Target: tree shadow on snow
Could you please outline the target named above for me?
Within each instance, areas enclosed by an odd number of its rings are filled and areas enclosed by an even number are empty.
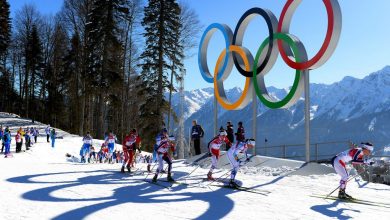
[[[135,176],[130,178],[129,175],[124,175],[116,171],[96,170],[97,171],[64,172],[29,175],[11,178],[6,181],[14,183],[48,185],[48,186],[30,191],[23,194],[22,198],[33,201],[46,202],[97,202],[97,204],[82,206],[59,215],[53,219],[81,219],[96,212],[103,211],[107,208],[128,203],[149,203],[154,205],[162,204],[166,202],[172,203],[175,202],[200,201],[208,203],[209,208],[196,219],[218,219],[222,218],[232,211],[234,206],[234,201],[230,199],[227,195],[235,192],[220,188],[214,191],[198,192],[180,192],[188,186],[185,185],[174,185],[167,194],[167,190],[161,187],[144,181],[145,176]],[[90,194],[83,194],[71,188],[74,187],[88,185],[88,190],[92,189],[97,186],[110,185],[110,184],[117,185],[118,189],[113,186],[112,195],[99,197],[89,197]],[[54,181],[58,175],[63,175],[72,180],[58,181]],[[71,193],[65,193],[66,197],[60,197],[56,196],[56,191],[66,191]],[[180,172],[175,172],[175,176],[184,176],[188,173]],[[137,216],[137,209],[130,208],[132,215]],[[72,193],[76,197],[72,199]]]
[[[341,201],[337,200],[330,204],[320,205],[316,205],[311,207],[312,210],[322,214],[326,216],[331,218],[342,219],[348,219],[353,218],[343,213],[346,211],[360,212],[361,211],[352,209],[344,208],[337,208],[337,207],[340,202]]]

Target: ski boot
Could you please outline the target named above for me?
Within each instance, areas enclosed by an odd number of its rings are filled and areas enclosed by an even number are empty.
[[[131,172],[131,170],[130,165],[127,165],[127,169],[130,174]]]
[[[175,182],[175,180],[171,177],[171,173],[168,173],[167,180],[167,181],[171,182]]]
[[[121,173],[125,173],[125,169],[124,166],[122,166],[121,171]]]
[[[211,181],[215,181],[215,180],[212,176],[212,172],[208,172],[207,177],[208,180]]]
[[[349,195],[345,192],[345,189],[340,189],[338,194],[338,198],[341,199],[353,199],[353,197]]]
[[[239,186],[232,178],[229,183],[229,187],[234,188],[239,188]]]
[[[152,180],[153,183],[156,183],[157,181],[157,175],[156,173]]]
[[[85,160],[84,156],[82,157],[80,162],[83,163],[85,162]]]

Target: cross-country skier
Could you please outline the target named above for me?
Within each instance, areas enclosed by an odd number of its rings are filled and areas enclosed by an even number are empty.
[[[249,161],[248,154],[247,156],[247,151],[249,148],[253,148],[255,145],[255,140],[253,139],[248,139],[243,142],[239,141],[228,150],[227,154],[229,161],[232,166],[231,177],[229,184],[232,187],[236,187],[238,186],[234,180],[239,168],[240,164],[241,161],[239,160],[238,155],[240,153],[245,153],[246,157],[246,161]]]
[[[218,167],[217,166],[218,161],[220,152],[220,148],[223,143],[226,143],[229,147],[232,145],[228,138],[227,137],[227,132],[221,127],[219,131],[219,135],[218,135],[211,140],[208,145],[209,151],[211,153],[211,157],[212,163],[209,171],[207,175],[208,180],[214,180],[214,178],[212,176],[213,170]]]
[[[83,144],[81,152],[81,163],[85,163],[86,162],[86,158],[88,154],[93,143],[93,139],[89,131],[88,131],[86,135],[83,138]],[[90,162],[90,156],[88,159],[88,162]]]
[[[133,134],[136,136],[136,141],[135,145],[133,149],[133,156],[132,160],[131,167],[135,167],[137,151],[138,150],[139,155],[141,152],[141,139],[139,135],[138,134],[136,129],[132,129]]]
[[[170,149],[173,153],[175,150],[175,144],[172,142],[175,140],[174,137],[169,137],[167,133],[165,131],[164,133],[164,137],[163,135],[160,143],[156,151],[159,165],[153,178],[152,181],[156,183],[158,175],[162,170],[163,172],[163,161],[165,161],[168,165],[168,170],[167,181],[173,182],[174,180],[171,175],[172,165],[172,160],[169,154]]]
[[[152,172],[151,167],[151,163],[156,162],[157,160],[157,150],[159,145],[160,145],[162,138],[166,136],[167,134],[168,133],[166,128],[163,128],[160,133],[158,133],[155,139],[156,141],[155,145],[153,147],[153,151],[152,158],[149,158],[147,168],[147,170],[149,173]]]
[[[129,173],[131,170],[130,165],[132,164],[133,154],[135,150],[136,146],[135,146],[137,141],[137,137],[133,130],[131,130],[127,136],[124,139],[122,144],[123,148],[124,156],[124,160],[122,165],[121,172],[124,173],[125,165]]]
[[[347,181],[349,177],[349,174],[346,168],[346,164],[350,163],[353,165],[367,164],[372,165],[373,162],[371,160],[367,160],[365,157],[370,155],[374,148],[372,144],[368,142],[366,143],[362,143],[361,147],[356,147],[352,149],[342,152],[338,154],[332,158],[332,164],[337,174],[339,174],[341,177],[338,197],[341,199],[348,199],[352,197],[345,192]]]
[[[116,141],[117,143],[117,139],[116,135],[114,135],[112,131],[110,131],[108,136],[107,136],[105,140],[107,144],[109,153],[108,158],[109,156],[109,163],[113,162],[112,161],[112,155],[114,151],[115,145]]]

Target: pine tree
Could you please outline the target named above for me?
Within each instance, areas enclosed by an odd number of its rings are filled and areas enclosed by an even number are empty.
[[[48,120],[54,125],[65,129],[69,129],[69,126],[67,118],[68,114],[66,107],[68,98],[68,94],[67,93],[69,85],[69,72],[66,71],[68,68],[65,58],[67,54],[69,40],[67,35],[62,25],[57,18],[53,27],[52,40],[52,47],[50,61],[46,67],[48,72],[45,75],[45,81],[47,84],[47,92],[48,94],[45,108],[48,109]]]
[[[12,100],[10,96],[11,92],[13,94],[11,83],[10,76],[6,68],[6,61],[8,48],[9,48],[11,32],[10,6],[7,0],[0,0],[0,58],[0,88],[2,91],[0,99],[0,108],[6,111],[9,110],[13,103],[10,103]]]
[[[145,102],[140,104],[140,115],[143,133],[148,139],[153,140],[153,138],[163,126],[163,115],[170,107],[164,99],[163,94],[166,89],[170,86],[168,79],[168,75],[173,69],[173,73],[180,65],[176,65],[172,69],[172,63],[177,63],[178,59],[177,52],[180,52],[181,44],[180,46],[177,32],[181,25],[179,20],[180,8],[175,0],[149,0],[147,5],[144,10],[145,15],[142,24],[145,29],[144,37],[146,38],[146,47],[141,56],[143,63],[141,64],[143,85],[145,89],[141,92],[146,98]]]
[[[0,52],[0,72],[6,73],[5,72],[5,66],[6,60],[7,50],[9,46],[11,33],[11,27],[10,10],[10,6],[7,0],[0,0]]]
[[[28,109],[36,109],[37,105],[36,104],[36,91],[38,90],[37,85],[41,85],[39,84],[42,83],[43,58],[42,46],[38,31],[36,25],[33,25],[31,33],[28,37],[26,55],[26,68],[30,73],[30,80],[29,87],[27,90],[29,95],[25,98],[30,99]],[[36,111],[32,111],[31,117],[34,121],[36,115],[33,113]]]
[[[80,115],[79,113],[81,104],[80,96],[82,91],[81,76],[81,72],[82,70],[80,62],[81,61],[80,40],[79,36],[76,32],[72,37],[71,42],[70,48],[67,53],[64,59],[64,64],[66,68],[64,70],[64,74],[67,79],[67,83],[66,92],[69,98],[68,106],[68,112],[69,116],[67,121],[69,122],[70,131],[73,133],[79,133],[80,135],[84,135],[79,131],[80,127]]]
[[[87,47],[88,53],[87,60],[88,64],[87,73],[87,77],[91,79],[88,83],[88,89],[91,93],[94,100],[94,117],[89,119],[89,123],[93,125],[96,137],[101,137],[103,134],[104,125],[112,126],[113,115],[116,109],[120,109],[120,87],[123,81],[122,74],[123,65],[121,61],[122,51],[121,43],[118,38],[119,32],[118,24],[122,13],[127,13],[123,5],[125,0],[110,0],[104,1],[96,0],[92,2],[91,14],[88,17],[88,22],[86,27],[87,31]],[[92,109],[90,105],[88,110],[90,117]]]

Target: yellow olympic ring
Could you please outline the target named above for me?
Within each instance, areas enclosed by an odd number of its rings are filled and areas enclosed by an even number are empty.
[[[253,96],[249,95],[253,93],[253,87],[252,78],[246,77],[244,89],[239,99],[233,103],[228,100],[226,96],[223,84],[223,79],[226,79],[231,72],[231,69],[226,72],[227,76],[222,77],[219,81],[217,76],[221,67],[221,65],[224,60],[225,56],[230,56],[230,53],[236,52],[242,59],[244,63],[245,70],[250,72],[253,65],[253,58],[250,52],[245,48],[238,46],[234,45],[230,45],[229,48],[228,54],[226,54],[226,49],[223,50],[218,59],[215,67],[214,74],[214,81],[215,95],[218,101],[224,109],[229,110],[238,110],[243,108],[251,101]]]

